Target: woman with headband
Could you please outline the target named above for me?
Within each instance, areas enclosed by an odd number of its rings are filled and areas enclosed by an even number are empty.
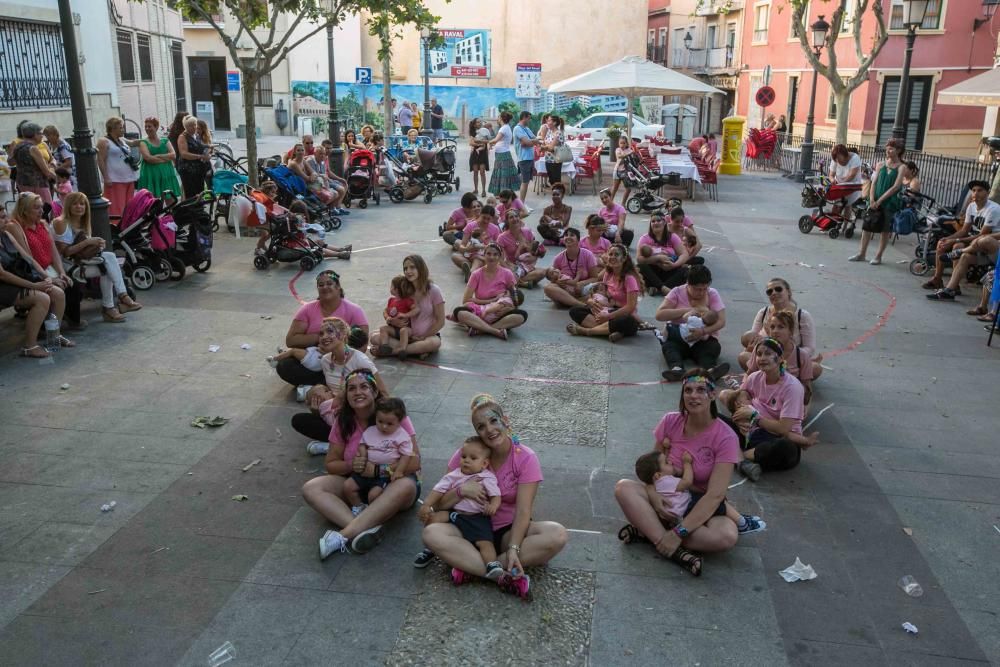
[[[654,431],[653,448],[665,454],[671,465],[681,469],[683,456],[688,453],[693,459],[692,503],[685,517],[669,514],[660,503],[651,503],[645,484],[635,479],[623,479],[616,483],[615,497],[629,523],[619,531],[619,539],[626,543],[645,541],[651,542],[658,552],[695,576],[700,576],[703,564],[700,556],[693,552],[714,553],[727,551],[736,545],[739,533],[738,526],[731,518],[715,514],[724,501],[734,467],[741,459],[739,437],[717,412],[715,383],[700,367],[688,371],[683,378],[679,411],[665,414]]]
[[[467,327],[470,336],[486,333],[504,340],[508,340],[508,330],[521,326],[526,322],[528,314],[517,307],[515,298],[516,278],[510,270],[500,265],[502,250],[497,243],[491,242],[486,245],[484,253],[485,265],[472,272],[462,299],[464,305],[455,308],[452,315],[453,320]],[[501,302],[507,307],[498,309],[495,305]]]
[[[642,292],[642,280],[633,263],[626,247],[616,243],[607,253],[605,261],[606,267],[601,276],[600,282],[606,286],[609,299],[609,308],[603,308],[596,304],[587,307],[575,306],[570,308],[569,315],[573,321],[566,326],[566,330],[572,335],[597,336],[607,336],[610,342],[617,342],[628,336],[633,336],[638,332],[639,322],[637,315],[638,301]]]
[[[339,410],[330,414],[329,448],[324,463],[327,474],[307,481],[302,488],[303,497],[308,504],[337,528],[327,531],[319,541],[320,558],[324,559],[335,552],[367,553],[382,540],[381,526],[396,514],[411,507],[419,497],[420,485],[417,474],[420,469],[420,455],[413,426],[408,417],[402,418],[400,425],[413,441],[414,452],[403,477],[390,482],[376,499],[355,515],[344,497],[344,483],[352,473],[371,478],[384,476],[378,465],[371,463],[360,446],[364,431],[375,424],[375,405],[382,396],[375,378],[365,368],[348,373],[344,382],[344,402]]]
[[[496,475],[501,494],[501,505],[491,518],[494,544],[504,571],[496,581],[501,590],[525,598],[530,595],[530,578],[524,572],[525,567],[540,566],[547,563],[565,547],[568,537],[566,529],[556,522],[532,520],[536,495],[543,477],[536,452],[520,442],[501,406],[491,395],[481,394],[473,398],[470,406],[472,426],[490,452],[490,468]],[[464,538],[458,528],[452,523],[428,523],[423,530],[422,538],[427,548],[417,556],[416,567],[425,567],[435,555],[451,567],[452,580],[457,585],[486,575],[486,568],[476,547]],[[489,498],[483,485],[475,481],[468,481],[457,489],[448,491],[430,512],[452,509],[463,497],[484,502]],[[462,451],[461,447],[450,459],[447,467],[452,471],[460,466]]]
[[[802,423],[805,412],[805,390],[799,380],[788,372],[783,358],[785,349],[777,339],[766,337],[755,347],[754,356],[758,370],[746,376],[739,390],[723,391],[719,399],[727,406],[737,426],[746,437],[743,456],[738,470],[753,481],[757,481],[763,471],[787,470],[797,466],[801,458],[801,451],[818,442],[818,432],[805,437],[802,432]]]

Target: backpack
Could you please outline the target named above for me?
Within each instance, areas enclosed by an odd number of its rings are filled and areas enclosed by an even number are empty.
[[[914,209],[910,208],[905,208],[896,213],[892,222],[892,232],[897,235],[904,236],[913,233],[915,227],[918,221],[918,217]]]

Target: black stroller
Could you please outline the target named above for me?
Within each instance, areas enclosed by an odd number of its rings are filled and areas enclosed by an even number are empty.
[[[456,150],[457,146],[453,141],[443,140],[437,144],[435,149],[436,157],[431,172],[431,180],[436,187],[438,194],[448,194],[454,191],[458,191],[460,187],[460,178],[455,175],[456,157]]]
[[[658,194],[659,190],[668,184],[673,185],[680,183],[671,183],[671,177],[676,175],[662,175],[645,166],[637,153],[633,153],[623,159],[622,183],[632,191],[629,198],[625,203],[625,207],[629,213],[651,212],[662,209],[668,201]]]
[[[301,268],[306,271],[311,270],[324,259],[322,248],[297,227],[297,217],[286,212],[275,214],[271,212],[275,203],[266,194],[247,185],[238,185],[235,193],[263,206],[266,212],[265,223],[270,233],[264,253],[255,255],[253,262],[256,269],[267,270],[272,263],[284,263],[299,262]]]
[[[287,209],[295,199],[304,202],[307,207],[310,219],[321,226],[327,231],[339,229],[342,223],[340,218],[332,214],[328,206],[321,201],[315,194],[311,193],[303,180],[286,166],[280,165],[262,170],[264,174],[276,184],[278,189],[278,202]]]
[[[396,185],[389,189],[390,200],[395,203],[400,203],[405,200],[411,200],[423,194],[423,200],[425,204],[430,204],[435,194],[439,192],[437,184],[434,180],[434,168],[438,155],[437,151],[418,149],[416,153],[417,159],[416,163],[404,163],[387,153],[386,157],[387,163],[394,171],[396,175]]]

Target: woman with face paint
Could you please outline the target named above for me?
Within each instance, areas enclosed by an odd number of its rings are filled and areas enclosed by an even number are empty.
[[[610,311],[595,304],[588,306],[575,306],[570,308],[569,315],[573,321],[566,326],[566,330],[572,335],[599,336],[607,336],[610,342],[617,342],[628,336],[633,336],[638,332],[639,320],[637,316],[638,301],[642,292],[642,280],[633,263],[626,247],[615,243],[607,253],[605,261],[606,267],[601,276],[601,281],[607,288]]]

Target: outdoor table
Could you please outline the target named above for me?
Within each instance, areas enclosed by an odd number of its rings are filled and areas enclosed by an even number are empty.
[[[666,175],[672,173],[680,174],[680,178],[686,181],[686,188],[690,198],[694,200],[694,182],[701,182],[700,172],[691,159],[689,154],[685,148],[680,154],[658,154],[656,157],[659,170],[661,174]]]

